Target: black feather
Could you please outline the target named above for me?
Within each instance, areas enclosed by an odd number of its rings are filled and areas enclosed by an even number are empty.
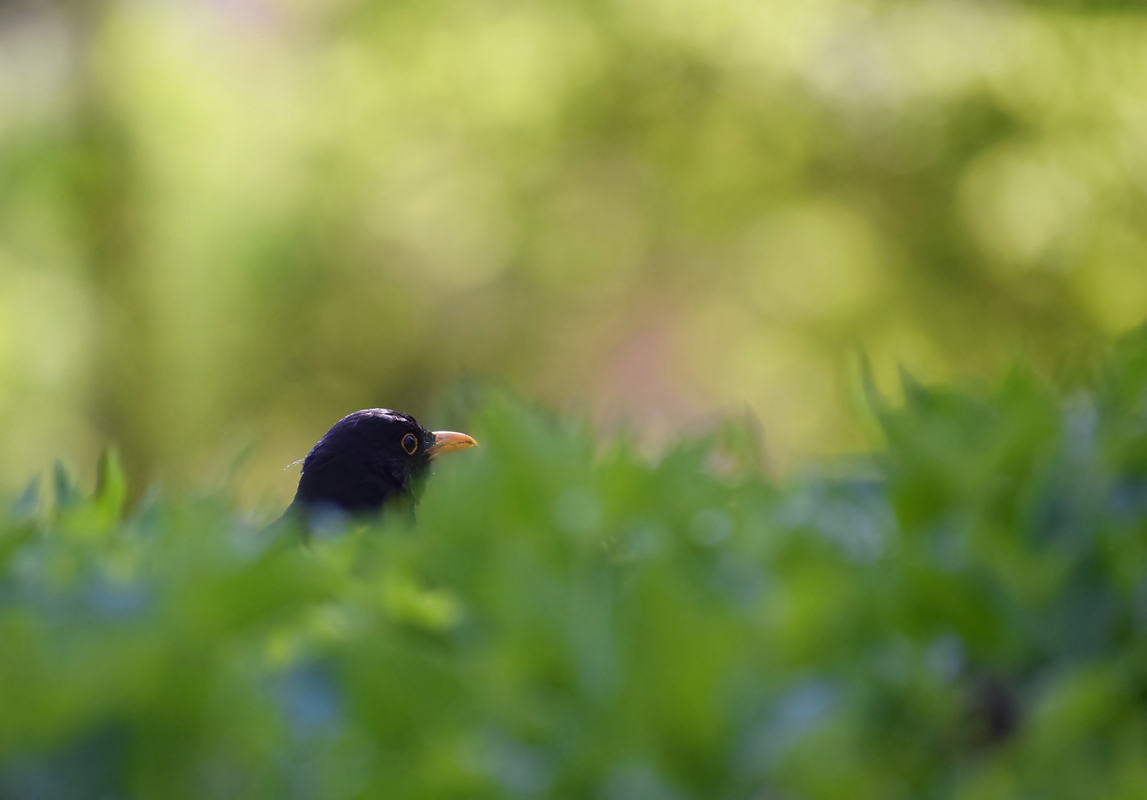
[[[399,504],[412,508],[416,493],[429,468],[430,448],[435,444],[435,435],[424,428],[411,416],[387,409],[366,409],[349,415],[338,422],[322,437],[305,458],[296,495],[285,516],[299,514],[309,517],[317,513],[339,512],[352,515],[376,514],[388,506]],[[410,433],[417,438],[417,448],[409,454],[403,447],[403,440]]]

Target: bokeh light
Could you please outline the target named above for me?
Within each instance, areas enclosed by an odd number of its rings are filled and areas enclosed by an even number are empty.
[[[629,426],[654,445],[730,411],[759,414],[772,468],[783,471],[815,455],[853,451],[868,443],[854,383],[861,353],[890,393],[902,367],[931,379],[996,376],[1020,354],[1048,372],[1078,363],[1147,314],[1147,243],[1142,224],[1147,171],[1147,24],[1132,4],[953,2],[619,0],[614,3],[431,0],[420,4],[275,0],[93,0],[84,4],[0,2],[0,487],[17,488],[58,457],[85,467],[108,441],[121,446],[133,484],[190,485],[234,468],[245,501],[277,505],[289,498],[294,474],[282,471],[335,419],[356,408],[383,404],[430,416],[462,380],[496,381],[554,406],[587,410],[607,426]]]

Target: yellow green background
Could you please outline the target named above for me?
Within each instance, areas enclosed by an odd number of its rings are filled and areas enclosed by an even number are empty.
[[[781,471],[817,455],[869,446],[855,390],[858,353],[869,356],[880,384],[891,392],[900,365],[929,381],[995,377],[1020,356],[1053,374],[1076,369],[1147,311],[1147,25],[1133,3],[614,0],[372,2],[368,0],[0,3],[0,488],[15,489],[58,457],[89,469],[103,444],[119,443],[134,487],[155,481],[177,488],[229,475],[236,460],[243,501],[271,505],[289,500],[296,475],[284,470],[340,415],[375,404],[405,409],[435,428],[441,399],[467,381],[500,383],[554,407],[590,412],[605,431],[629,426],[651,445],[747,408],[760,417],[771,466]]]

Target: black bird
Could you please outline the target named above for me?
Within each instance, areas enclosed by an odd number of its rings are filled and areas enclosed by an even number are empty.
[[[476,446],[477,442],[466,434],[447,431],[432,432],[425,429],[411,416],[393,410],[376,408],[358,411],[341,419],[322,437],[305,458],[296,494],[284,517],[299,516],[309,519],[315,515],[332,512],[353,515],[377,514],[386,506],[402,505],[412,509],[418,487],[428,471],[431,460],[444,453]]]

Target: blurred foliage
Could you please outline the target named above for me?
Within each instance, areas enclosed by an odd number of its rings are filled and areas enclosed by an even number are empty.
[[[418,3],[366,0],[1,1],[0,13],[0,484],[13,489],[59,454],[89,464],[105,443],[118,442],[133,485],[193,486],[222,471],[249,442],[257,445],[239,477],[248,501],[289,497],[291,481],[267,478],[304,453],[335,418],[364,406],[398,407],[422,417],[461,375],[494,378],[552,406],[586,408],[610,425],[628,421],[654,442],[714,411],[749,406],[764,420],[773,462],[783,468],[806,454],[863,447],[863,428],[853,412],[847,357],[857,349],[870,354],[878,382],[891,392],[898,362],[934,382],[967,375],[994,381],[1021,351],[1044,374],[1085,368],[1108,340],[1146,316],[1147,28],[1140,2],[982,0],[614,0],[430,0]]]
[[[146,499],[121,522],[125,489],[115,457],[102,461],[98,491],[88,497],[61,471],[51,504],[32,486],[0,523],[0,795],[7,800],[95,797],[332,798],[368,797],[706,798],[1140,798],[1147,795],[1147,331],[1127,340],[1093,380],[1063,393],[1020,368],[992,392],[969,393],[908,383],[903,403],[876,409],[889,444],[862,470],[807,472],[778,484],[763,479],[741,424],[677,445],[651,464],[623,438],[603,444],[587,428],[496,395],[486,398],[472,426],[484,447],[443,463],[429,484],[415,528],[403,520],[326,532],[301,545],[294,530],[263,530],[235,517],[222,499]]]

